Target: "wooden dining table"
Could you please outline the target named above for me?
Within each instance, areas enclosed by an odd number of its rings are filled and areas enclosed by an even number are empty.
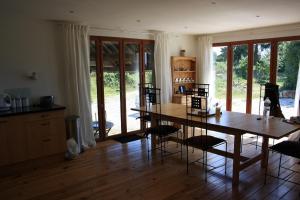
[[[223,111],[220,117],[212,116],[208,117],[207,122],[207,126],[208,130],[216,131],[234,136],[234,146],[233,153],[225,153],[224,151],[216,149],[212,149],[211,152],[233,159],[232,184],[235,186],[239,184],[239,176],[241,171],[261,160],[261,167],[266,168],[268,164],[268,154],[269,138],[276,139],[280,139],[300,129],[300,126],[291,124],[284,122],[281,118],[271,117],[268,119],[259,119],[259,115],[248,114],[235,112]],[[183,125],[183,127],[187,126],[187,119],[186,106],[182,104],[169,103],[161,105],[161,114],[162,120],[172,121]],[[249,158],[241,155],[240,149],[241,145],[241,138],[244,133],[249,133],[263,137],[262,138],[262,143],[261,152],[256,156]],[[153,122],[158,116],[154,106],[146,111],[145,107],[132,108],[132,110],[143,113],[147,112],[151,114]],[[203,128],[205,125],[199,117],[192,117],[192,126]],[[186,133],[187,128],[183,128]],[[188,133],[184,135],[187,137]],[[191,125],[191,121],[188,124]]]

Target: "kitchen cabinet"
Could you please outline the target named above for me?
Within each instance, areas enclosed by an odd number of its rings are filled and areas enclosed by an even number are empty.
[[[28,113],[19,113],[15,115],[4,116],[0,116],[0,166],[12,164],[19,162],[48,156],[66,152],[66,136],[64,116],[64,109],[60,110],[52,110],[40,112]]]

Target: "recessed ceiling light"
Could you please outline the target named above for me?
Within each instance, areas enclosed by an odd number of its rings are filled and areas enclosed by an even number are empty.
[[[261,15],[256,15],[256,18],[259,18],[260,16]]]
[[[188,29],[188,26],[184,26],[184,29]]]
[[[139,19],[137,19],[136,22],[140,23],[142,21]]]
[[[70,10],[69,12],[70,14],[74,14],[76,12],[74,10]]]
[[[210,3],[213,5],[216,5],[216,2],[214,1]]]

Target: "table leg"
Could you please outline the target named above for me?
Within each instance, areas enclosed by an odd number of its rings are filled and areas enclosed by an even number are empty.
[[[234,136],[234,149],[233,166],[233,175],[232,184],[233,186],[237,186],[239,184],[239,180],[240,164],[240,155],[241,139],[241,134],[238,134]]]
[[[269,148],[268,150],[269,142],[269,138],[267,137],[263,137],[262,145],[261,154],[262,154],[261,165],[262,168],[266,168],[268,164],[268,156]]]

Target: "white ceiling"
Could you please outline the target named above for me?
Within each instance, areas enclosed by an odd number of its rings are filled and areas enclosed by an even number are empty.
[[[75,21],[95,27],[111,29],[142,31],[154,30],[183,33],[196,34],[214,33],[277,25],[295,23],[300,22],[300,0],[2,0],[1,5],[0,12],[5,12],[11,15],[16,13],[32,17],[50,20],[54,20]]]

